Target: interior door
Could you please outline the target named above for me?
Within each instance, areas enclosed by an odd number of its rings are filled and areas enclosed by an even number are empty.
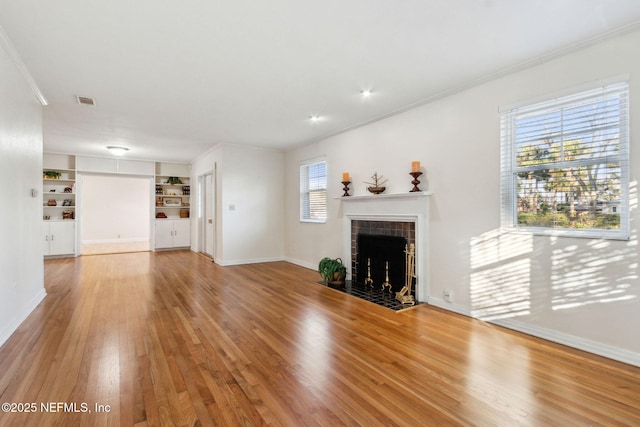
[[[215,229],[214,206],[215,193],[214,189],[213,174],[206,174],[204,182],[204,219],[205,223],[204,244],[204,249],[205,253],[212,258],[214,258],[214,237]]]

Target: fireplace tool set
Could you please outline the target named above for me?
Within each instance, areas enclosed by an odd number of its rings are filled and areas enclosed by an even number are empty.
[[[415,305],[415,300],[412,294],[412,289],[413,279],[416,278],[415,271],[415,246],[413,243],[409,246],[405,245],[405,257],[406,267],[405,284],[399,292],[396,292],[396,299],[403,304],[411,305]],[[388,291],[390,294],[392,291],[392,287],[389,281],[388,271],[388,262],[385,262],[385,280],[382,284],[382,292]],[[367,258],[367,276],[363,283],[373,288],[373,280],[371,279],[370,258]]]
[[[415,246],[413,243],[409,246],[409,250],[405,245],[406,263],[406,269],[405,286],[398,292],[396,292],[396,300],[400,301],[403,304],[415,305],[415,300],[411,292],[412,284],[415,277]]]

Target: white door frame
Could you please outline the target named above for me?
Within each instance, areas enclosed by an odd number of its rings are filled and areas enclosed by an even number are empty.
[[[213,169],[198,175],[198,239],[198,252],[208,255],[214,260],[216,255],[216,178],[216,170],[215,165]],[[207,221],[213,220],[212,227],[212,236],[207,236]],[[209,203],[211,208],[212,218],[207,218],[207,203]],[[211,176],[211,189],[206,186],[207,176]],[[211,253],[207,253],[207,242],[211,242]]]

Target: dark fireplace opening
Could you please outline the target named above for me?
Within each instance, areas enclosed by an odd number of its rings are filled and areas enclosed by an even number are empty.
[[[386,266],[388,265],[388,277],[392,292],[399,292],[405,284],[406,277],[406,256],[407,238],[396,236],[376,235],[358,234],[357,239],[356,254],[355,283],[358,285],[364,285],[368,275],[369,268],[373,288],[381,288],[387,276],[387,270]]]

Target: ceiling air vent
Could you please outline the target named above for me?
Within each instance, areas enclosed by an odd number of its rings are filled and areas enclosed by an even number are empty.
[[[95,106],[95,101],[93,98],[78,96],[76,96],[77,102],[80,104],[90,106]]]

